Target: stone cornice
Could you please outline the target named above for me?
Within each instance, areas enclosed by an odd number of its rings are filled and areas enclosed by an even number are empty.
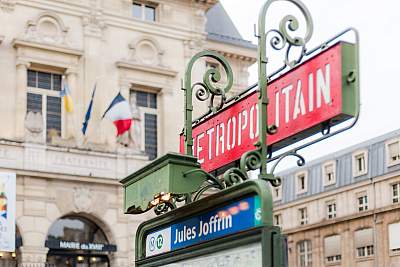
[[[4,170],[15,172],[19,175],[40,177],[57,178],[67,180],[103,181],[105,183],[115,184],[117,180],[126,176],[148,162],[148,157],[141,154],[129,154],[117,152],[109,152],[91,151],[83,149],[51,146],[43,144],[39,144],[16,142],[9,140],[0,140],[0,168]]]
[[[152,73],[165,76],[172,77],[176,77],[176,76],[178,72],[170,69],[156,66],[149,66],[137,64],[131,62],[125,61],[119,61],[115,63],[118,68],[119,68],[139,71]]]
[[[157,22],[149,22],[133,19],[130,17],[119,14],[112,11],[103,10],[103,17],[105,25],[137,31],[140,31],[146,34],[166,37],[181,40],[186,40],[198,36],[198,38],[206,38],[206,33],[204,32],[200,33],[189,28],[176,25],[165,24]],[[39,0],[21,0],[17,4],[52,11],[60,14],[71,15],[79,17],[86,15],[89,9],[88,7],[77,3],[70,3],[66,4],[62,2]],[[164,29],[160,31],[160,27]],[[217,1],[215,0],[207,0],[210,1]]]
[[[38,43],[26,40],[18,39],[14,39],[12,42],[13,47],[17,48],[24,47],[39,49],[49,51],[56,52],[73,56],[80,57],[83,55],[83,51],[81,50],[71,48],[67,47],[59,46],[48,44]]]
[[[332,226],[332,225],[355,220],[362,220],[368,217],[373,217],[371,216],[393,211],[398,212],[400,208],[400,204],[394,204],[386,207],[380,208],[374,210],[370,210],[363,212],[353,214],[328,220],[329,219],[325,219],[320,222],[312,224],[308,224],[303,226],[299,226],[294,228],[286,229],[283,230],[283,233],[288,235],[293,234],[300,232],[304,233],[304,231],[311,230],[319,229],[319,228]],[[371,228],[372,226],[372,219],[371,221]]]

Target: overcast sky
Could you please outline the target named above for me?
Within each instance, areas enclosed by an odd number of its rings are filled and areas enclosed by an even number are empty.
[[[361,39],[361,53],[360,57],[361,65],[361,115],[357,125],[352,129],[304,151],[307,160],[316,158],[400,128],[400,86],[397,80],[400,76],[400,57],[398,46],[400,42],[400,22],[399,17],[400,1],[392,0],[371,1],[367,0],[338,0],[334,1],[322,0],[303,0],[304,4],[308,7],[314,21],[314,34],[311,40],[309,48],[314,47],[348,27],[352,26],[359,30]],[[243,37],[256,43],[254,36],[253,24],[257,23],[259,10],[265,1],[259,0],[220,0]],[[269,16],[271,23],[278,22],[283,16],[288,14],[279,5],[281,1],[275,4],[276,12]],[[251,70],[251,78],[254,83],[256,78],[256,67]]]

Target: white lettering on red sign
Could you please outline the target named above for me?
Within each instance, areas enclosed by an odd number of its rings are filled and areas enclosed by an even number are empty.
[[[342,105],[341,45],[336,45],[268,84],[268,97],[270,101],[268,108],[268,125],[275,124],[278,128],[278,134],[268,136],[268,145],[279,143],[285,139],[317,125],[340,114]],[[255,148],[254,143],[258,141],[259,133],[259,110],[257,93],[255,92],[233,104],[214,116],[197,125],[193,128],[194,154],[205,171],[212,171],[240,158],[242,154]],[[183,139],[181,135],[181,152],[183,152]]]

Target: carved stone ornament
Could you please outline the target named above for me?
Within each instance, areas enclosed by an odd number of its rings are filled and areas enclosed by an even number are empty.
[[[83,212],[90,213],[92,210],[93,198],[92,194],[93,194],[90,189],[82,187],[78,187],[80,188],[75,188],[74,193],[74,205],[76,209],[76,212]]]
[[[12,12],[14,10],[16,2],[16,0],[0,0],[0,9],[6,12]]]
[[[56,45],[69,46],[66,38],[69,30],[69,28],[65,26],[61,18],[56,14],[52,12],[42,12],[37,18],[28,21],[25,32],[22,38],[24,40]]]
[[[129,62],[139,63],[145,65],[151,66],[166,67],[163,63],[164,51],[160,47],[158,43],[154,38],[150,37],[145,37],[136,42],[129,43],[129,52],[127,60]]]
[[[26,139],[27,141],[32,142],[39,142],[39,143],[43,141],[43,127],[44,129],[42,113],[38,112],[29,111],[26,116],[25,119]]]
[[[90,12],[89,14],[84,16],[82,20],[85,35],[91,36],[99,38],[103,38],[103,32],[106,27],[106,25],[101,8],[98,7],[98,3],[95,1],[91,1],[91,7]]]

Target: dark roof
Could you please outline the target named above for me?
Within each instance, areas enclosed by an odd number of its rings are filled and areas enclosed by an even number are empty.
[[[222,42],[238,46],[254,49],[257,47],[249,41],[243,39],[228,14],[225,10],[221,3],[216,3],[213,7],[209,9],[206,15],[207,17],[206,30],[208,34],[207,38],[210,40]]]

